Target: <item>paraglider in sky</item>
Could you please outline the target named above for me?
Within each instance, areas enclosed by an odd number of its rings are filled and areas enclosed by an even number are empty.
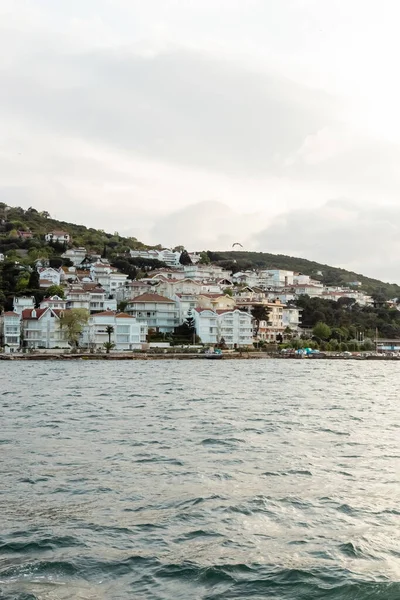
[[[232,248],[234,248],[236,246],[241,246],[239,247],[243,248],[243,245],[240,243],[237,242],[232,244]]]

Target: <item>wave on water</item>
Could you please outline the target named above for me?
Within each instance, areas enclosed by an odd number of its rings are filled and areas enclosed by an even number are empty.
[[[345,374],[341,363],[261,360],[240,362],[230,361],[209,365],[209,361],[153,362],[72,363],[45,367],[32,362],[5,362],[1,364],[2,388],[0,399],[2,423],[0,446],[0,600],[246,600],[400,600],[400,567],[398,453],[398,364],[347,362]],[[47,376],[36,377],[39,368]]]

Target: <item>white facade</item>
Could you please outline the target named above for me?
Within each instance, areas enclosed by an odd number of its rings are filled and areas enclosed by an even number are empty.
[[[301,317],[302,309],[294,307],[289,306],[284,306],[282,316],[282,324],[285,329],[288,327],[292,330],[298,332],[301,325]]]
[[[179,280],[165,279],[161,279],[157,285],[156,292],[161,295],[166,297],[171,298],[176,294],[185,294],[183,295],[192,294],[196,295],[200,293],[202,287],[200,283],[191,279],[186,278]]]
[[[0,253],[0,262],[3,262],[5,259],[5,255],[2,253]]]
[[[230,278],[230,271],[226,270],[221,267],[214,265],[205,265],[198,264],[194,265],[187,265],[183,267],[184,277],[198,281],[215,280],[227,278]]]
[[[266,270],[259,271],[259,276],[258,285],[264,288],[272,287],[275,288],[281,288],[286,286],[293,285],[293,281],[294,275],[293,271],[284,270],[278,269],[270,269]]]
[[[48,242],[69,243],[71,238],[70,239],[70,235],[67,232],[63,231],[54,231],[47,233],[45,236],[45,240]]]
[[[87,254],[87,252],[86,248],[82,247],[77,247],[79,248],[73,248],[69,249],[61,255],[64,258],[70,259],[74,266],[76,266],[80,265],[85,258]]]
[[[228,348],[252,346],[253,338],[252,316],[248,313],[238,310],[215,311],[208,309],[196,309],[194,313],[197,334],[203,343],[209,345],[215,345],[219,343],[223,340]]]
[[[123,351],[126,350],[142,349],[142,344],[146,342],[148,329],[146,322],[139,322],[134,318],[124,313],[117,313],[113,311],[107,311],[100,313],[91,315],[87,325],[84,329],[83,332],[81,345],[94,349],[104,348],[104,344],[110,340],[115,344],[115,350]],[[107,329],[108,326],[113,328],[113,332],[108,336]]]
[[[47,308],[49,307],[55,309],[65,310],[67,302],[62,298],[56,295],[46,298],[44,298],[40,304],[40,308]]]
[[[178,324],[178,313],[176,303],[172,300],[156,294],[144,294],[129,301],[126,310],[128,314],[136,318],[139,322],[147,324],[149,329],[154,329],[162,333],[172,332]]]
[[[50,281],[52,285],[60,285],[61,279],[62,269],[55,269],[51,267],[43,268],[38,268],[39,278],[39,282],[45,281],[49,282]]]
[[[147,250],[131,250],[129,255],[133,258],[142,258],[148,260],[158,260],[165,263],[168,266],[172,267],[179,266],[181,262],[179,262],[181,253],[172,250],[166,249],[160,250],[152,249]]]
[[[7,312],[0,316],[0,329],[2,336],[2,344],[4,347],[6,353],[19,351],[20,345],[21,319],[20,314],[13,312]]]
[[[46,348],[46,349],[58,347],[63,348],[69,348],[67,340],[67,330],[60,328],[60,315],[61,311],[48,308],[42,309],[25,309],[22,314],[23,346],[27,348]]]
[[[96,263],[90,266],[90,275],[92,280],[100,284],[109,295],[115,295],[119,289],[122,289],[128,277],[127,275],[119,272],[108,264],[104,263]]]
[[[16,314],[22,315],[23,310],[28,309],[34,308],[35,306],[35,297],[33,296],[23,296],[21,297],[14,297],[13,302],[13,312],[18,313]]]

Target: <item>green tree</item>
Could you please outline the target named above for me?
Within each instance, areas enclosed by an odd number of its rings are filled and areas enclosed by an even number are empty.
[[[106,350],[106,353],[109,354],[111,349],[112,350],[115,346],[115,344],[114,343],[109,341],[104,343],[103,346]]]
[[[331,328],[325,323],[320,321],[314,326],[313,331],[313,335],[317,338],[321,339],[322,340],[326,340],[330,338],[332,333]]]
[[[223,291],[224,294],[228,296],[233,297],[233,292],[232,288],[225,288]]]
[[[206,265],[210,264],[211,262],[209,255],[205,252],[204,251],[200,253],[200,259],[199,264]]]
[[[180,256],[179,263],[180,261],[180,264],[185,266],[193,264],[192,263],[192,262],[188,252],[185,250],[183,250]]]
[[[59,297],[64,299],[65,295],[64,288],[61,286],[57,285],[53,285],[46,289],[46,296],[49,297],[57,295]]]
[[[37,271],[35,267],[30,274],[29,281],[28,285],[29,289],[38,289],[40,286],[40,280],[38,271]]]
[[[83,328],[87,323],[90,315],[86,309],[80,308],[66,310],[61,314],[60,321],[60,325],[61,329],[66,329],[68,342],[76,349],[79,345],[79,341]]]

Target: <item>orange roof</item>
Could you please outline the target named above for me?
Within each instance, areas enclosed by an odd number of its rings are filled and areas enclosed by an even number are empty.
[[[19,317],[19,314],[16,313],[12,311],[8,311],[4,313],[3,312],[3,317]]]
[[[129,304],[134,303],[141,302],[170,303],[174,303],[174,301],[168,298],[161,296],[157,294],[145,293],[134,298],[129,301]]]
[[[122,312],[123,313],[118,313],[116,314],[116,318],[133,318],[132,316]]]

